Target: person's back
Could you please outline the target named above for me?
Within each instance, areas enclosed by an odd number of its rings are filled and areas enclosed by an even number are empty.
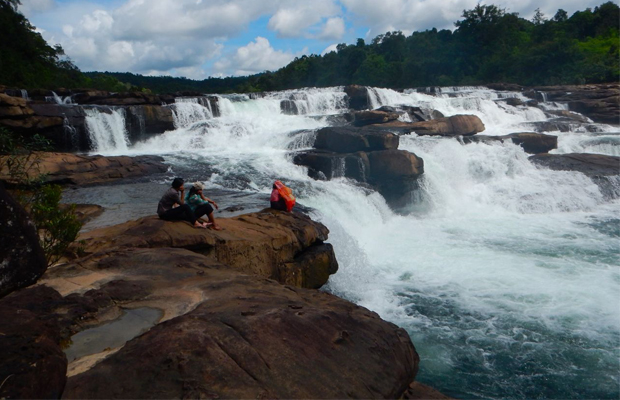
[[[180,204],[180,200],[179,193],[175,188],[171,187],[164,193],[158,204],[157,210],[157,214],[161,217],[165,212],[173,208],[174,204]]]
[[[286,202],[284,198],[280,193],[280,185],[282,185],[281,181],[276,181],[273,185],[271,194],[270,199],[270,208],[283,211],[289,211],[287,208]]]

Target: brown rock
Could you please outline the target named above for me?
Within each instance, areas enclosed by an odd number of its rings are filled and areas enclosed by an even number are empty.
[[[368,98],[368,88],[363,86],[355,85],[350,85],[345,87],[344,91],[348,95],[349,107],[355,110],[364,110],[370,108]]]
[[[185,286],[192,281],[204,296],[196,307],[177,317],[160,324],[129,342],[121,349],[81,374],[70,377],[63,398],[342,398],[397,398],[405,391],[417,372],[419,358],[405,331],[382,320],[374,313],[325,293],[279,285],[272,281],[258,279],[218,267],[193,267],[204,274],[187,274],[190,270],[184,262],[176,268],[187,275]],[[157,250],[135,250],[109,265],[118,272],[118,263],[138,265],[139,273],[149,271],[145,260],[136,263],[135,253],[148,254]],[[157,275],[161,269],[171,270],[153,254],[149,260],[154,264],[150,273],[157,286],[161,280]],[[157,251],[169,265],[185,250],[173,250],[175,258],[167,257],[161,249]],[[169,279],[168,289],[175,288],[181,281]],[[193,255],[196,264],[202,256]]]
[[[498,136],[490,136],[478,135],[463,137],[463,143],[477,143],[482,142],[486,143],[493,142],[502,142],[509,140],[518,145],[523,146],[524,151],[531,154],[548,153],[549,151],[557,148],[557,136],[542,134],[534,132],[523,132],[519,133],[513,133],[508,135]]]
[[[0,184],[0,238],[0,294],[0,298],[18,289],[34,284],[43,274],[47,268],[47,262],[35,228],[26,212]]]
[[[27,103],[26,99],[19,97],[10,96],[6,94],[2,93],[0,93],[0,107],[20,107],[24,108],[27,107]]]
[[[374,110],[368,111],[360,111],[354,113],[354,125],[359,127],[368,125],[373,124],[378,124],[385,123],[391,121],[397,120],[399,116],[398,113],[393,112],[389,112]]]
[[[419,135],[458,136],[469,136],[484,131],[485,127],[481,120],[476,115],[456,115],[446,118],[440,118],[427,121],[416,122],[409,124],[412,131]]]
[[[339,153],[353,153],[359,151],[373,151],[380,150],[397,149],[399,144],[399,137],[392,133],[384,130],[368,128],[362,129],[351,127],[326,127],[318,131],[314,146],[317,149],[327,150]]]
[[[31,165],[31,173],[32,177],[38,174],[46,174],[46,181],[51,183],[81,185],[99,184],[127,178],[138,177],[167,171],[167,166],[163,164],[163,158],[156,156],[139,156],[135,157],[121,156],[104,157],[100,156],[87,156],[68,153],[38,153],[39,161],[37,165]],[[0,179],[10,180],[5,171],[0,171]]]
[[[0,364],[0,399],[23,399],[27,398],[54,399],[60,398],[66,383],[67,360],[60,344],[60,333],[58,324],[50,315],[53,303],[61,298],[53,289],[41,287],[15,293],[0,300],[0,353],[2,357]]]
[[[219,262],[245,272],[255,274],[277,280],[282,283],[294,283],[304,287],[318,287],[326,283],[330,273],[334,273],[337,268],[332,247],[321,247],[321,251],[310,255],[304,253],[327,240],[328,228],[299,213],[289,213],[266,209],[258,213],[246,214],[232,218],[222,218],[217,221],[225,230],[219,231],[197,229],[184,222],[167,222],[155,217],[147,217],[116,226],[98,229],[83,234],[78,238],[85,241],[85,253],[90,254],[106,249],[131,247],[150,248],[173,247],[190,249],[212,257]],[[317,257],[324,261],[315,268],[306,261],[307,257]]]

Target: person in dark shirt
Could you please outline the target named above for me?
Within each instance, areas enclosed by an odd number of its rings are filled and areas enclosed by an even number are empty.
[[[191,208],[184,202],[185,198],[184,193],[184,183],[183,179],[178,177],[173,180],[171,187],[164,194],[158,204],[157,213],[160,218],[167,221],[184,220],[190,222],[195,228],[206,228],[206,224],[199,222]]]

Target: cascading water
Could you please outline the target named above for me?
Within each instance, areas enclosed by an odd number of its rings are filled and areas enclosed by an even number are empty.
[[[313,217],[327,225],[340,267],[325,289],[370,309],[408,330],[422,359],[418,379],[458,398],[619,398],[620,312],[619,306],[620,202],[606,200],[594,183],[582,173],[554,171],[532,165],[521,148],[511,143],[462,145],[458,140],[432,137],[402,136],[400,147],[423,158],[426,166],[419,199],[404,216],[393,213],[379,194],[349,180],[313,181],[304,168],[291,163],[291,151],[311,147],[316,129],[330,124],[328,118],[316,118],[343,111],[338,99],[344,96],[341,88],[268,94],[255,100],[245,96],[223,96],[219,98],[220,117],[214,118],[205,109],[175,114],[179,128],[123,150],[121,142],[109,152],[163,154],[174,169],[183,167],[208,186],[268,194],[274,179],[281,179],[294,190],[299,202],[314,209]],[[400,93],[384,89],[373,89],[373,106],[416,106],[440,111],[446,115],[475,114],[483,120],[488,136],[523,131],[534,123],[550,119],[544,111],[524,105],[512,106],[501,100],[522,95],[479,88],[444,89],[437,96],[411,91]],[[564,133],[550,132],[559,136],[558,153],[595,151],[618,155],[619,135],[611,126],[597,125],[596,134],[582,129]],[[284,115],[279,108],[282,99],[307,102],[300,115]],[[333,166],[336,177],[341,164]]]
[[[85,120],[91,143],[91,147],[94,152],[102,154],[115,154],[124,153],[128,151],[129,140],[125,122],[125,109],[107,109],[92,108],[90,109],[85,109],[86,116]]]
[[[186,127],[196,121],[201,121],[213,118],[213,113],[209,101],[201,101],[201,98],[176,98],[173,110],[175,125],[176,129]]]

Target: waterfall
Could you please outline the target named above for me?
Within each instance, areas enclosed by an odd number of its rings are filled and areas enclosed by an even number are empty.
[[[27,90],[23,89],[20,90],[21,94],[21,97],[24,99],[29,100],[28,94]]]
[[[60,105],[68,105],[73,104],[71,96],[67,96],[63,98],[58,95],[53,91],[51,92],[53,96],[50,96],[46,97],[46,101],[51,102],[53,102]]]
[[[119,152],[124,152],[128,151],[129,141],[125,123],[125,110],[121,108],[119,109],[107,109],[92,108],[90,109],[85,109],[86,116],[85,121],[91,143],[92,151],[100,153],[111,154],[115,154]]]
[[[312,217],[328,226],[340,268],[324,289],[370,309],[408,331],[422,359],[418,379],[458,398],[618,398],[618,362],[620,270],[618,266],[620,227],[620,201],[607,199],[589,177],[577,172],[551,170],[533,165],[521,147],[511,143],[474,143],[466,145],[452,138],[400,136],[400,149],[411,151],[423,159],[425,172],[407,214],[395,214],[377,192],[343,177],[345,160],[334,162],[331,181],[309,179],[307,168],[293,165],[291,152],[310,148],[317,130],[330,124],[328,115],[342,112],[343,87],[267,93],[254,99],[246,95],[223,95],[217,98],[221,114],[217,118],[198,100],[177,101],[175,115],[178,128],[133,145],[126,151],[164,155],[173,168],[182,169],[209,187],[268,196],[275,177],[293,189],[299,203],[312,209]],[[485,123],[484,135],[500,135],[531,130],[552,119],[542,109],[523,104],[514,107],[501,100],[512,97],[527,101],[520,93],[471,87],[399,92],[378,88],[368,90],[371,106],[415,107],[441,111],[444,115],[475,114]],[[618,127],[587,123],[587,130],[577,124],[571,132],[557,132],[559,144],[554,153],[587,152],[616,155],[620,146]],[[299,115],[284,115],[279,107],[282,100],[294,101],[300,111]],[[109,151],[117,154],[120,147],[115,143]],[[97,122],[106,118],[96,111]],[[107,139],[114,129],[106,128]]]
[[[205,102],[198,98],[176,98],[173,110],[174,124],[176,128],[182,128],[187,127],[196,121],[200,121],[213,118],[213,112],[207,99],[206,104],[209,104],[208,107],[205,107]]]

